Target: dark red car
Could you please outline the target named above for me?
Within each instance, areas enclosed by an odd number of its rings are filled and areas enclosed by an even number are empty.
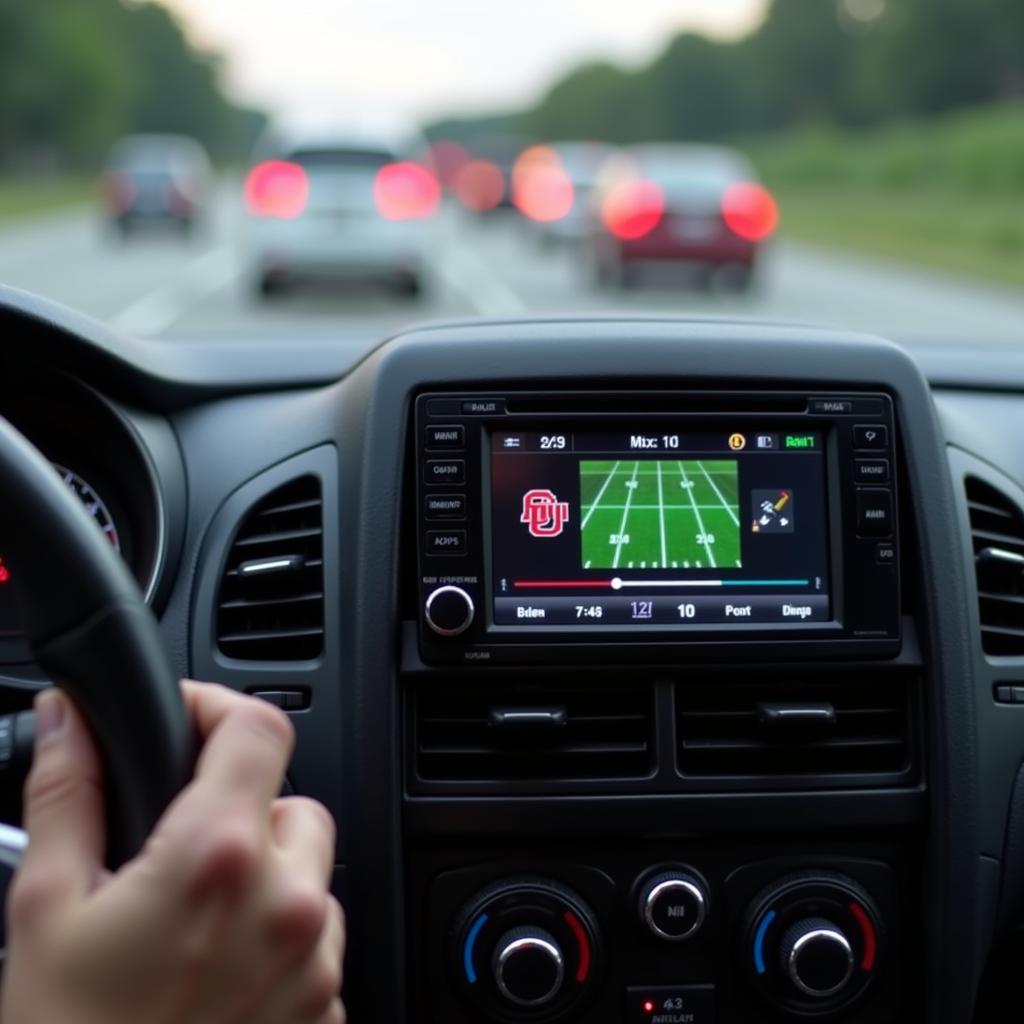
[[[594,205],[593,257],[600,282],[627,287],[637,282],[643,269],[651,264],[686,263],[698,268],[702,282],[717,274],[733,287],[743,289],[751,284],[763,242],[773,234],[778,222],[778,207],[768,190],[758,183],[751,163],[741,154],[730,149],[704,145],[652,144],[633,148],[611,157],[602,174]]]

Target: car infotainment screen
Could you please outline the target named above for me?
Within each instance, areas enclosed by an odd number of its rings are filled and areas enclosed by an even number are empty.
[[[828,622],[832,616],[824,433],[768,428],[760,429],[573,431],[496,431],[491,434],[491,481],[493,616],[496,626],[668,626]]]

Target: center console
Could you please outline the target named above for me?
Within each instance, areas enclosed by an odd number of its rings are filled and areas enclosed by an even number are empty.
[[[970,640],[956,602],[965,591],[948,477],[926,383],[900,350],[871,340],[795,328],[649,321],[540,322],[429,328],[385,346],[350,384],[344,431],[364,438],[345,477],[361,496],[348,587],[353,596],[345,706],[357,721],[345,752],[347,770],[368,783],[350,794],[365,859],[352,855],[348,914],[373,955],[353,949],[347,977],[369,989],[363,1005],[404,1024],[781,1024],[790,1020],[880,1024],[968,1020],[973,917],[981,863],[972,853],[969,747],[952,741],[933,757],[937,730],[956,736]],[[404,987],[388,986],[401,962]],[[385,610],[399,606],[395,632]]]
[[[417,646],[424,677],[408,695],[409,788],[413,794],[516,795],[700,793],[885,787],[916,782],[916,673],[898,664],[905,640],[901,610],[897,428],[891,396],[882,391],[535,391],[510,389],[420,393],[414,407]],[[522,840],[465,859],[442,854],[419,861],[414,883],[425,904],[417,928],[431,937],[423,997],[443,1021],[705,1024],[764,1019],[877,1021],[900,1012],[900,984],[890,964],[907,956],[902,930],[909,861],[898,847],[843,840],[816,851],[759,837],[756,816],[744,842],[717,845],[688,839],[623,842],[621,834],[576,844],[556,826],[565,850],[538,858]],[[592,670],[580,681],[568,666],[595,661],[629,668]],[[473,667],[472,675],[443,678],[445,666]],[[749,667],[784,659],[786,670]]]

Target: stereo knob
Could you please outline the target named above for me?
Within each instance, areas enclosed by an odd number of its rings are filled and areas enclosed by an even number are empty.
[[[493,972],[497,988],[504,998],[518,1007],[539,1008],[553,1001],[561,990],[565,976],[565,963],[562,951],[554,938],[542,929],[525,926],[508,931],[497,943],[493,960]]]
[[[472,624],[475,614],[475,606],[469,594],[463,588],[448,585],[438,588],[429,595],[425,604],[425,619],[428,626],[437,634],[444,637],[452,637],[460,635]]]
[[[781,941],[780,952],[782,969],[799,992],[808,997],[816,999],[826,999],[842,991],[852,978],[855,964],[852,946],[842,929],[827,919],[812,918],[797,922],[786,931]]]
[[[639,909],[641,919],[652,935],[661,940],[676,942],[688,939],[697,934],[703,925],[707,914],[707,892],[704,883],[697,877],[686,872],[677,871],[661,873],[651,878],[640,890]]]

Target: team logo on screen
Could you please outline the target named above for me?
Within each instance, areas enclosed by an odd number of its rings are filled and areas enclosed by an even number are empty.
[[[569,518],[569,506],[567,502],[560,502],[552,491],[545,489],[532,489],[524,495],[520,522],[528,525],[530,535],[536,538],[551,538],[561,535]]]

